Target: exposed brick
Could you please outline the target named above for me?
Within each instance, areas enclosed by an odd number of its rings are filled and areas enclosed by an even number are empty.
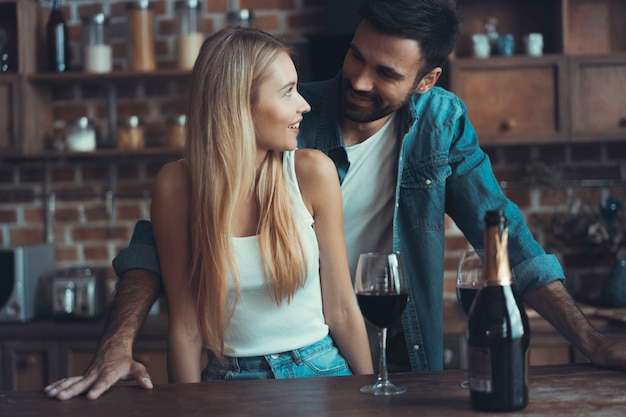
[[[566,158],[566,149],[565,145],[548,145],[538,146],[539,154],[541,156],[537,159],[549,165],[554,164],[561,164],[565,162]]]
[[[3,167],[1,167],[0,170],[0,184],[8,184],[13,183],[14,179],[14,176],[13,171],[14,170]],[[4,161],[2,163],[4,166]]]
[[[85,208],[85,219],[89,222],[100,220],[107,220],[111,217],[103,203],[102,205],[93,206],[91,207]]]
[[[17,214],[15,210],[13,209],[1,209],[0,212],[0,223],[16,223],[17,221]]]
[[[58,120],[71,121],[88,115],[88,109],[86,105],[80,104],[73,104],[71,105],[68,104],[64,105],[58,105],[53,108],[53,119]]]
[[[34,192],[31,188],[17,187],[11,190],[0,190],[0,202],[5,203],[5,202],[18,203],[31,203],[35,201],[35,197]]]
[[[469,248],[470,246],[466,238],[462,235],[455,236],[446,236],[445,241],[445,247],[446,251],[460,251]]]
[[[508,147],[502,147],[502,156],[506,164],[526,164],[531,158],[531,148],[528,146],[512,146]]]
[[[267,15],[265,16],[259,16],[255,17],[254,26],[260,29],[268,31],[272,31],[280,28],[280,21],[277,15]]]
[[[82,166],[82,175],[83,181],[96,181],[107,182],[109,178],[109,166],[103,161],[95,161],[93,162]]]
[[[54,221],[56,222],[69,223],[73,223],[79,221],[79,212],[77,207],[57,207],[54,214]]]
[[[44,170],[42,166],[34,166],[26,166],[20,170],[19,175],[19,179],[21,183],[39,183],[43,182],[44,178]]]
[[[135,220],[140,218],[142,210],[139,204],[119,204],[117,207],[117,217],[120,219],[124,219]]]
[[[126,103],[118,105],[118,115],[120,118],[129,117],[133,115],[142,117],[146,117],[150,112],[150,108],[147,102],[137,100],[130,103]]]
[[[163,19],[158,22],[158,33],[161,35],[176,36],[178,35],[176,29],[176,20],[174,19]]]
[[[121,180],[138,179],[139,173],[139,167],[137,163],[128,163],[125,161],[118,163],[118,179]]]
[[[539,191],[539,202],[540,206],[562,206],[567,205],[568,201],[567,194],[566,190],[562,188],[554,189],[556,188],[540,188]]]
[[[212,13],[218,13],[223,12],[225,13],[228,9],[228,4],[229,0],[213,0],[211,1],[203,2],[205,5],[206,11]]]
[[[79,92],[82,99],[101,99],[106,98],[106,92],[105,87],[94,84],[87,84],[79,86]]]
[[[94,241],[103,241],[113,239],[115,240],[120,239],[126,239],[127,231],[124,227],[113,226],[109,227],[105,226],[77,226],[72,229],[71,234],[72,238],[75,242]]]
[[[617,165],[612,165],[602,164],[604,165],[584,166],[579,166],[569,167],[563,170],[563,178],[573,180],[596,179],[619,179],[621,176],[620,167]]]
[[[626,147],[623,141],[620,141],[615,143],[608,143],[606,146],[606,151],[608,159],[612,161],[626,161]]]
[[[597,161],[601,159],[602,152],[603,146],[598,143],[593,143],[591,144],[572,144],[570,148],[571,150],[571,158],[572,162]]]
[[[150,97],[155,96],[159,96],[166,95],[170,93],[170,83],[165,82],[161,81],[156,81],[152,82],[145,82],[145,88],[146,96]]]
[[[28,223],[42,223],[43,221],[43,209],[41,208],[25,208],[24,211],[24,220]]]
[[[93,247],[89,246],[85,246],[83,249],[84,259],[87,261],[108,261],[109,257],[108,250],[106,246],[95,246]]]
[[[239,4],[241,9],[246,8],[252,10],[276,9],[289,10],[294,8],[294,0],[240,0]]]
[[[75,179],[73,166],[60,166],[58,167],[54,167],[51,174],[53,182],[73,182]]]
[[[25,227],[18,227],[10,229],[9,234],[10,245],[21,245],[41,243],[45,241],[45,237],[43,228]]]
[[[506,189],[505,194],[510,200],[517,204],[520,208],[529,207],[530,205],[530,194],[528,190],[524,189]]]
[[[326,19],[325,11],[312,12],[314,13],[308,12],[296,13],[288,16],[287,20],[288,28],[294,28],[298,29],[307,28],[313,29],[313,28],[322,26],[325,23]]]
[[[75,89],[66,85],[61,85],[59,86],[55,86],[50,89],[53,100],[71,100],[75,98]]]
[[[78,17],[82,22],[82,17],[86,17],[94,15],[103,12],[101,4],[95,3],[96,4],[80,5],[77,7]]]
[[[57,245],[55,249],[57,262],[76,261],[78,260],[78,250],[76,246],[71,246]]]
[[[166,41],[161,41],[159,40],[154,42],[155,55],[158,56],[162,56],[170,54],[170,50],[169,45]]]

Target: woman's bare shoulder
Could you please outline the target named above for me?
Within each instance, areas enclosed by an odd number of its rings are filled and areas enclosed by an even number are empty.
[[[169,162],[163,165],[159,171],[155,179],[155,187],[154,192],[167,194],[169,196],[181,196],[186,195],[190,185],[190,179],[189,168],[187,162],[181,159],[173,162]]]

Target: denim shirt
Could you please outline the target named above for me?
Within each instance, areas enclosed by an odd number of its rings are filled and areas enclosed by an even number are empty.
[[[487,210],[504,209],[508,220],[510,261],[518,288],[523,293],[536,289],[554,280],[564,278],[563,271],[555,256],[546,254],[529,231],[517,206],[505,197],[493,174],[488,156],[479,148],[477,136],[467,116],[464,103],[454,94],[435,86],[425,94],[415,94],[396,116],[398,139],[401,143],[398,161],[393,226],[393,248],[403,253],[409,276],[410,296],[402,321],[411,367],[413,371],[440,370],[443,366],[443,329],[442,316],[444,256],[445,212],[453,219],[474,248],[483,248],[483,217]],[[340,181],[344,179],[349,168],[349,163],[338,121],[338,106],[340,74],[336,79],[299,85],[300,92],[311,105],[312,111],[305,115],[298,138],[299,148],[316,148],[327,154],[335,163]],[[125,269],[144,268],[158,272],[158,262],[150,225],[146,222],[138,222],[130,246],[122,251],[112,262],[119,276]]]

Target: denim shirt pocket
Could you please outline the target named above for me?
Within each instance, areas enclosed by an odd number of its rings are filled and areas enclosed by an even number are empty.
[[[400,207],[402,212],[409,216],[411,228],[415,230],[424,231],[433,230],[437,231],[444,230],[445,196],[446,180],[452,173],[447,154],[442,153],[431,155],[427,158],[414,162],[408,162],[404,165],[401,174],[400,189]]]

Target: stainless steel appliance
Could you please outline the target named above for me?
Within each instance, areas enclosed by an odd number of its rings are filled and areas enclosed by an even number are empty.
[[[55,244],[42,244],[6,247],[0,247],[0,322],[21,322],[34,319],[36,315],[36,295],[38,284],[41,278],[54,273],[56,267]]]
[[[106,293],[106,269],[102,268],[80,267],[57,270],[52,279],[51,286],[51,291],[52,313],[55,318],[74,319],[78,319],[95,318],[101,316],[104,310]]]

